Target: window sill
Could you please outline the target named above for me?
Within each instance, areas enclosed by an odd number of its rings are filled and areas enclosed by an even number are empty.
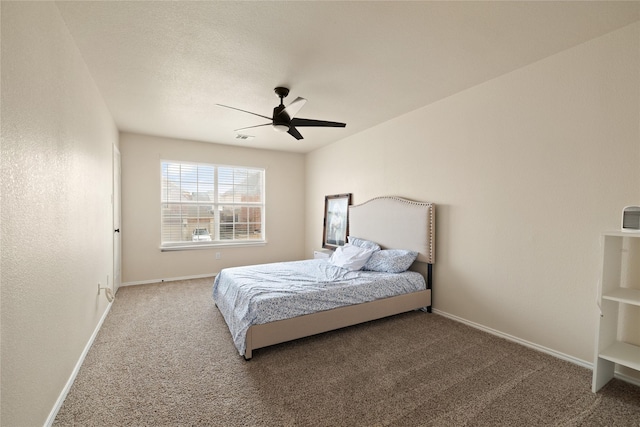
[[[223,242],[201,243],[190,243],[186,242],[182,244],[174,244],[170,246],[160,246],[161,253],[162,252],[193,250],[212,249],[216,249],[228,247],[247,247],[266,246],[266,239],[261,241],[243,242]]]

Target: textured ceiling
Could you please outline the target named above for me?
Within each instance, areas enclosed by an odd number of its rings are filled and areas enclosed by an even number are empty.
[[[305,153],[343,138],[629,24],[640,19],[640,2],[556,2],[552,1],[516,2],[367,2],[212,2],[56,1],[57,6],[120,130],[176,138]],[[279,101],[272,88],[283,85],[292,90],[284,105],[299,96],[309,99],[297,117],[346,122],[347,128],[299,128],[305,139],[298,141],[267,126],[242,132],[256,137],[247,141],[236,140],[234,129],[266,123],[265,119],[214,105],[223,104],[269,116]]]

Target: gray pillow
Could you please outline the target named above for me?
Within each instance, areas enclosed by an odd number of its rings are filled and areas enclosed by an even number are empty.
[[[377,251],[381,250],[381,247],[376,243],[375,242],[351,236],[348,236],[348,242],[353,245],[356,246],[367,249],[371,249],[372,250]]]
[[[393,249],[388,250],[382,250],[374,252],[364,265],[363,270],[393,273],[400,273],[406,271],[417,258],[418,253],[414,251]]]

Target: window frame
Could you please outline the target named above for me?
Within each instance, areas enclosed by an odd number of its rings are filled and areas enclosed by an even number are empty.
[[[188,250],[240,246],[262,246],[266,244],[266,169],[260,167],[216,164],[212,163],[174,160],[160,159],[160,251]],[[165,231],[165,215],[162,210],[169,204],[179,205],[181,211],[184,206],[198,207],[204,205],[211,205],[213,229],[209,230],[211,237],[211,241],[193,241],[189,240],[171,241],[162,241]],[[179,201],[173,201],[166,198],[165,175],[165,167],[178,166],[182,175],[182,166],[193,167],[213,167],[213,190],[209,192],[209,197],[213,196],[214,200],[208,200],[203,203],[197,201],[184,201],[181,196]],[[252,202],[220,201],[220,188],[219,171],[226,168],[231,169],[234,173],[238,171],[256,171],[260,173],[260,201]],[[260,239],[235,239],[235,231],[232,232],[233,239],[220,239],[221,227],[227,223],[221,221],[220,209],[224,207],[258,207],[260,211]],[[178,187],[181,195],[185,187],[181,180]],[[208,228],[198,220],[195,228]],[[232,223],[232,229],[237,224],[234,213]],[[198,178],[195,182],[197,187],[202,184]],[[232,182],[232,187],[238,184]],[[249,221],[244,224],[250,225]]]

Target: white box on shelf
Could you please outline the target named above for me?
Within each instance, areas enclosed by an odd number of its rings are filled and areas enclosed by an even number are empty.
[[[640,232],[640,206],[626,206],[623,210],[622,214],[621,227],[622,230],[628,232]]]

